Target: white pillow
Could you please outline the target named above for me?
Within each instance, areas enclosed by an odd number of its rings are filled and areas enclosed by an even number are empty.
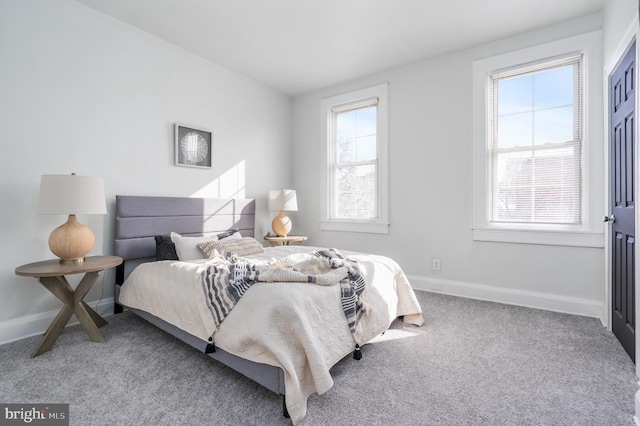
[[[220,240],[237,239],[241,239],[243,238],[241,233],[237,231],[228,236],[227,237],[219,238]]]
[[[218,240],[218,236],[190,237],[184,237],[177,233],[171,232],[171,239],[175,246],[178,257],[180,261],[192,260],[205,258],[201,250],[195,245],[201,242],[214,241]]]

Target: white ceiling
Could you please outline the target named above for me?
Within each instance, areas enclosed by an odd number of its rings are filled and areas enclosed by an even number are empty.
[[[303,93],[408,64],[445,53],[481,44],[601,11],[604,0],[75,0],[200,56],[292,95]]]

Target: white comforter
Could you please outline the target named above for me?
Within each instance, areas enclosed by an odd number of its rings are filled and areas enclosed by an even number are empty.
[[[256,283],[242,298],[220,326],[215,335],[216,346],[245,359],[282,368],[285,376],[285,398],[288,411],[294,424],[303,419],[306,413],[306,402],[309,395],[315,392],[321,394],[330,389],[334,383],[328,370],[336,363],[354,350],[354,341],[341,306],[340,285],[324,286],[307,283]],[[166,261],[147,263],[138,266],[130,275],[122,287],[119,298],[121,304],[148,312],[206,341],[216,328],[206,305],[203,290],[197,278],[197,270],[208,263],[202,260],[189,262]],[[417,325],[423,324],[420,306],[406,277],[395,261],[382,256],[342,252],[350,258],[358,260],[367,285],[361,297],[369,310],[362,319],[364,337],[362,341],[368,341],[385,331],[396,317],[404,316],[405,321]],[[252,259],[275,260],[297,252],[312,252],[316,247],[284,246],[265,249],[264,253],[247,257]]]

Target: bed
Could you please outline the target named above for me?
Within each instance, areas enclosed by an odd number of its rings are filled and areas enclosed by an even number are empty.
[[[340,360],[351,354],[358,360],[361,345],[385,331],[395,318],[403,317],[406,322],[422,326],[422,312],[413,291],[400,267],[387,257],[306,246],[289,246],[271,247],[240,257],[230,251],[224,260],[217,251],[211,259],[167,260],[156,261],[158,244],[173,232],[179,237],[231,235],[254,245],[255,200],[133,196],[117,196],[115,254],[125,259],[116,271],[116,314],[124,306],[146,320],[283,397],[284,414],[295,424],[305,418],[307,397],[313,393],[323,394],[334,385],[329,370]],[[228,313],[222,322],[218,323],[212,309],[213,297],[206,298],[208,278],[214,269],[217,275],[230,262],[254,271],[283,271],[297,270],[298,265],[313,264],[314,278],[306,282],[292,280],[272,282],[262,278],[251,281],[251,286]],[[335,285],[319,285],[310,282],[333,273],[346,263],[343,279]],[[340,261],[329,271],[317,271],[316,259],[328,254]],[[347,319],[347,300],[357,300],[359,322]],[[356,297],[352,291],[357,277],[367,284]]]

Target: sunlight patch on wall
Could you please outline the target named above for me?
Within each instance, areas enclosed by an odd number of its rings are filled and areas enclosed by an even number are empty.
[[[245,161],[242,160],[217,178],[192,194],[191,197],[206,198],[245,198]]]

